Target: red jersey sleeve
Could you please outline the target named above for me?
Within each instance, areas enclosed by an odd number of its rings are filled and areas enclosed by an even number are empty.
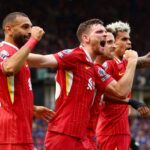
[[[76,66],[76,65],[78,61],[77,62],[77,58],[74,51],[76,50],[73,49],[68,49],[61,51],[55,54],[54,55],[55,59],[56,58],[58,62],[58,67],[64,69],[69,69],[67,70],[72,69]]]
[[[95,65],[95,74],[96,80],[95,78],[96,83],[96,87],[99,91],[100,89],[102,93],[106,87],[110,82],[114,80],[110,75],[106,73],[104,69],[101,67],[103,66]]]
[[[9,52],[9,51],[4,50],[0,50],[0,69],[5,75],[4,71],[3,64],[11,55]]]
[[[112,75],[114,70],[113,68],[114,64],[113,66],[113,61],[109,60],[111,61],[105,61],[102,66],[103,68],[108,74]]]

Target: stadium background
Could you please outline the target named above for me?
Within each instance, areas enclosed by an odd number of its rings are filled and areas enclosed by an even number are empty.
[[[20,11],[24,12],[29,16],[33,23],[33,25],[38,25],[44,28],[46,32],[45,36],[37,46],[34,52],[44,54],[53,53],[66,48],[72,48],[77,46],[78,42],[75,33],[77,27],[81,21],[92,18],[99,18],[103,20],[106,26],[109,23],[120,20],[126,22],[128,22],[131,26],[131,39],[133,46],[134,50],[138,51],[139,56],[146,54],[150,49],[150,30],[149,32],[150,24],[150,10],[149,8],[150,4],[150,0],[94,0],[96,1],[88,0],[23,0],[0,0],[0,23],[2,20],[8,13],[15,11]],[[44,105],[53,109],[55,108],[54,96],[55,86],[54,79],[55,71],[50,69],[31,69],[32,75],[32,81],[35,99],[35,104],[40,105]],[[132,110],[129,118],[130,122],[131,130],[132,135],[140,145],[140,150],[150,150],[150,117],[142,118],[133,110]],[[133,96],[142,101],[145,101],[146,104],[150,106],[150,69],[144,69],[136,71],[136,76],[134,82],[133,92]],[[36,150],[43,150],[43,141],[47,125],[46,123],[40,120],[34,119],[33,126],[33,136]],[[3,40],[3,35],[0,27],[0,40]]]

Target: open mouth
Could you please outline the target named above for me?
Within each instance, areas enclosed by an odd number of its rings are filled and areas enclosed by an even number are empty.
[[[131,50],[132,49],[131,45],[130,47],[127,47],[126,50]]]
[[[103,47],[105,47],[106,41],[104,41],[104,40],[100,42],[100,46]]]

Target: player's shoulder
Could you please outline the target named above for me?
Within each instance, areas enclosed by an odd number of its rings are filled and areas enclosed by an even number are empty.
[[[77,48],[72,48],[74,49],[64,49],[57,53],[59,57],[63,58],[65,56],[71,55],[75,53],[76,49]]]
[[[103,66],[99,63],[94,63],[94,68],[103,68]]]
[[[15,49],[8,44],[3,41],[1,42],[0,43],[0,58],[4,59],[12,54],[12,49]]]
[[[110,68],[113,68],[111,67],[115,65],[115,61],[113,60],[109,60],[105,61],[102,65],[104,70],[106,70]]]

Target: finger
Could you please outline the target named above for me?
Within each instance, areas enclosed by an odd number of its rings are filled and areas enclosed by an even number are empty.
[[[138,109],[138,110],[142,116],[147,115],[149,111],[149,108],[147,107],[142,107]]]
[[[50,109],[45,107],[43,111],[46,113],[52,114],[56,114],[55,113],[54,111]]]
[[[54,116],[55,115],[46,114],[44,116],[49,122]]]
[[[51,110],[52,111],[48,111],[44,114],[49,115],[53,117],[56,113],[55,112]]]
[[[50,120],[46,118],[48,117],[42,116],[39,118],[41,119],[48,123],[49,121]]]
[[[139,109],[138,107],[138,112],[142,115],[145,113],[144,108],[140,107]]]

